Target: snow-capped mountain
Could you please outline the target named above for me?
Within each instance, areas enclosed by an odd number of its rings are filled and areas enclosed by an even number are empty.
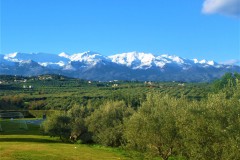
[[[133,69],[148,69],[152,67],[156,67],[163,68],[165,65],[170,64],[175,64],[181,66],[187,66],[195,64],[201,64],[205,66],[207,65],[210,66],[214,66],[216,63],[214,61],[200,60],[200,61],[196,59],[191,60],[182,58],[174,55],[169,55],[165,54],[157,56],[152,55],[154,54],[149,53],[145,53],[130,52],[128,53],[117,54],[109,57],[114,63],[125,65]]]
[[[231,66],[219,64],[213,61],[192,59],[187,59],[172,55],[162,54],[164,55],[154,55],[150,53],[136,52],[130,52],[108,56],[104,56],[95,52],[87,51],[89,52],[77,53],[71,55],[63,52],[59,54],[37,53],[19,53],[17,52],[0,56],[0,74],[29,75],[35,75],[49,73],[66,75],[72,77],[87,79],[104,81],[116,79],[123,80],[139,80],[146,81],[144,80],[159,81],[210,81],[221,76],[226,72],[240,72],[240,66]]]
[[[32,60],[39,63],[47,63],[45,62],[57,63],[62,61],[63,62],[67,62],[68,60],[67,58],[63,57],[61,57],[55,54],[43,53],[20,53],[16,52],[14,53],[8,54],[4,56],[4,59],[7,60],[15,62],[19,62],[23,61]]]
[[[25,63],[30,60],[31,60],[38,63],[38,64],[42,66],[47,67],[57,68],[62,67],[67,64],[69,60],[67,58],[58,56],[59,55],[44,53],[20,53],[16,52],[14,53],[8,54],[4,56],[4,59],[8,61],[13,62]]]
[[[70,61],[77,61],[87,63],[92,65],[96,65],[97,63],[105,60],[106,62],[107,58],[106,57],[101,55],[101,54],[89,51],[88,52],[78,53],[74,54],[70,56],[68,56]]]
[[[119,64],[124,65],[133,69],[146,69],[151,68],[154,62],[155,56],[150,53],[144,53],[131,52],[127,53],[118,54],[110,56],[109,57],[112,62]]]

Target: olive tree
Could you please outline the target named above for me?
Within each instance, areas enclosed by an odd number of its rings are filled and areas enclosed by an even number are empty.
[[[181,137],[179,133],[179,126],[178,119],[181,119],[181,113],[185,100],[182,99],[180,100],[175,99],[168,96],[163,96],[160,94],[149,94],[146,100],[139,109],[129,120],[125,121],[126,128],[124,134],[126,140],[126,144],[129,148],[137,150],[141,152],[147,152],[154,156],[158,156],[164,159],[168,159],[171,155],[177,155],[178,151],[181,146]]]
[[[195,104],[189,107],[188,111],[187,109],[188,114],[185,118],[186,125],[181,127],[181,133],[184,140],[184,146],[185,150],[184,155],[190,159],[195,159],[204,160],[211,159],[215,160],[236,159],[240,159],[240,133],[239,135],[240,127],[240,104],[239,100],[233,97],[229,99],[225,93],[219,93],[215,94],[209,95],[207,100]]]
[[[68,116],[70,117],[71,123],[71,133],[70,140],[74,142],[78,140],[81,140],[82,143],[86,143],[91,141],[91,133],[89,133],[85,122],[85,119],[88,115],[89,117],[90,112],[88,108],[84,106],[80,106],[76,104],[68,111]]]
[[[94,142],[107,146],[120,146],[122,141],[123,129],[123,119],[130,116],[133,112],[133,108],[132,110],[131,108],[126,106],[126,104],[122,101],[109,101],[97,108],[88,118],[87,116],[86,122],[89,131],[93,134],[93,138]]]
[[[42,126],[43,130],[46,134],[47,134],[51,136],[58,137],[63,141],[67,141],[69,139],[70,133],[71,135],[70,117],[65,114],[61,113],[56,113],[46,119],[46,122],[45,120]]]

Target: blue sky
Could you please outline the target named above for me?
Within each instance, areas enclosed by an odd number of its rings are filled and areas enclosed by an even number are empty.
[[[191,59],[193,58],[214,60],[218,62],[235,62],[240,59],[240,4],[240,0],[186,0],[182,1],[178,0],[0,0],[1,10],[1,39],[0,54],[6,54],[16,52],[24,52],[28,53],[37,52],[42,52],[58,54],[63,51],[70,54],[88,51],[95,51],[107,56],[114,54],[133,51],[152,53],[157,55],[164,54],[177,55],[182,57]]]

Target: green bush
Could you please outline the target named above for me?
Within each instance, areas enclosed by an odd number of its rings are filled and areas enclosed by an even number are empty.
[[[90,114],[89,108],[82,106],[76,105],[76,104],[68,111],[68,115],[71,119],[71,141],[79,143],[79,142],[84,143],[88,143],[92,141],[92,137],[91,133],[89,133],[85,122],[85,118]]]
[[[182,125],[181,132],[183,138],[184,152],[183,154],[190,159],[195,159],[204,160],[211,159],[213,160],[240,159],[240,133],[239,135],[240,127],[240,104],[238,100],[234,98],[226,99],[227,95],[224,93],[209,95],[208,100],[202,102],[197,103],[188,107],[187,113],[184,120],[186,125]]]
[[[164,159],[168,159],[171,155],[178,155],[180,147],[181,142],[181,138],[179,130],[180,129],[178,125],[178,119],[182,116],[178,114],[180,114],[184,104],[182,100],[178,100],[174,98],[170,98],[169,96],[163,96],[159,94],[151,94],[147,96],[147,100],[142,105],[139,109],[130,119],[125,121],[126,128],[124,134],[126,140],[126,144],[127,148],[138,150],[138,151],[150,153],[153,157],[158,156]]]
[[[97,109],[88,117],[87,116],[86,122],[89,131],[93,134],[93,138],[94,142],[107,146],[120,146],[122,142],[123,128],[123,119],[130,116],[133,112],[133,108],[132,110],[131,108],[126,106],[126,104],[122,101],[109,101],[101,106],[101,107]]]
[[[42,127],[44,132],[49,135],[55,137],[61,137],[59,138],[63,141],[68,141],[71,134],[71,128],[70,121],[71,123],[71,118],[65,114],[60,113],[56,113],[46,119],[46,121],[44,121]]]

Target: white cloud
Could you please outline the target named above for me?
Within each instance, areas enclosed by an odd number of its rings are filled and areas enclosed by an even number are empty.
[[[226,15],[228,15],[240,18],[240,0],[205,0],[203,4],[202,12],[207,14],[218,13]]]

